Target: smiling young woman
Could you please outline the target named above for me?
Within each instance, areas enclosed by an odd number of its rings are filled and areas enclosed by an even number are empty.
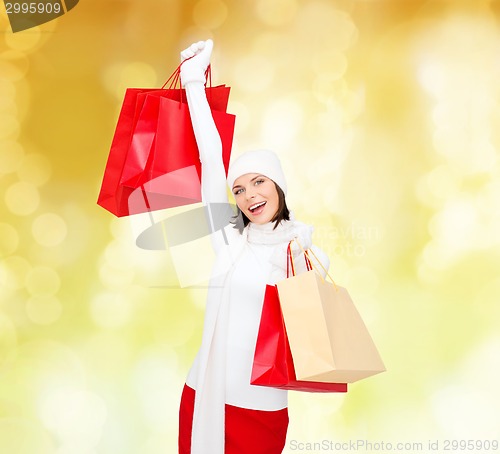
[[[227,217],[222,235],[212,235],[212,243],[217,256],[208,291],[202,342],[187,378],[181,400],[179,424],[179,454],[280,454],[284,449],[288,424],[287,390],[251,385],[250,380],[266,285],[286,278],[287,246],[296,237],[305,248],[311,248],[328,269],[329,261],[323,252],[312,245],[312,228],[295,220],[286,203],[287,183],[277,154],[267,150],[249,151],[231,161],[226,179],[222,158],[222,144],[205,95],[205,71],[210,61],[213,43],[209,41],[195,43],[182,52],[181,82],[185,88],[192,122],[202,163],[202,195],[211,222],[218,216],[217,225],[221,224],[219,205],[228,203],[227,184],[232,191],[238,208],[236,218]],[[300,260],[301,251],[294,251],[297,273],[306,271],[304,260]]]

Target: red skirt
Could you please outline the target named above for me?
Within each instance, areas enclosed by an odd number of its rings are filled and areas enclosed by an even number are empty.
[[[281,454],[285,446],[288,423],[288,409],[273,411],[251,410],[225,404],[225,454]],[[195,395],[195,390],[185,385],[182,394],[179,415],[179,454],[191,454],[191,440]]]

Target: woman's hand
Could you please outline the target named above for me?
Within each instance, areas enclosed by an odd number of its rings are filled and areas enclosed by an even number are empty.
[[[182,63],[180,72],[182,87],[191,82],[202,82],[203,84],[206,82],[205,73],[210,61],[213,45],[213,41],[209,39],[210,40],[196,42],[181,52],[181,61]]]

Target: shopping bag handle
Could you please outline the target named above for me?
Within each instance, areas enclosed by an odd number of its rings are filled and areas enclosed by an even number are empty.
[[[185,62],[194,57],[194,56],[186,59],[182,61],[172,74],[163,85],[160,89],[164,89],[168,85],[167,89],[180,89],[180,97],[181,103],[179,103],[179,110],[183,101],[184,93],[182,89],[180,79],[180,75],[181,67]],[[209,64],[205,72],[205,78],[209,83],[209,88],[212,88],[212,81],[211,64]],[[207,93],[211,101],[212,92],[211,90]],[[207,84],[205,81],[205,89],[207,88]]]
[[[295,264],[291,250],[291,245],[292,241],[290,241],[287,247],[287,278],[290,277],[290,267],[292,272],[292,276],[295,276]],[[305,253],[304,256],[307,270],[309,271],[313,269],[312,266],[311,262],[309,258]]]
[[[298,238],[294,238],[294,239],[290,241],[289,245],[290,253],[290,257],[293,263],[293,254],[291,254],[291,246],[292,241],[295,241],[302,251],[309,262],[311,269],[315,269],[315,270],[320,276],[324,280],[325,280],[317,268],[312,262],[307,254],[311,253],[325,273],[327,277],[329,277],[334,286],[336,290],[338,290],[337,286],[334,280],[328,272],[328,271],[311,248],[305,250],[299,242]]]
[[[165,89],[165,88],[169,83],[168,88],[170,89],[176,87],[179,82],[180,74],[180,70],[182,63],[174,70],[174,71],[167,80],[161,87],[161,89]]]
[[[161,89],[165,89],[168,84],[168,89],[180,88],[180,72],[182,64],[189,60],[189,59],[194,57],[190,57],[182,62],[178,66],[167,80],[162,86]],[[209,64],[205,72],[205,76],[207,81],[209,81],[209,87],[212,88],[211,68],[211,64]]]

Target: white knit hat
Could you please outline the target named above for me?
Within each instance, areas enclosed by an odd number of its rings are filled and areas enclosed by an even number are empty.
[[[273,152],[269,150],[256,150],[246,152],[240,156],[233,162],[229,165],[227,180],[229,187],[232,189],[236,179],[245,174],[252,173],[256,173],[264,175],[274,181],[281,189],[286,196],[287,190],[287,186],[285,177],[278,156]]]

